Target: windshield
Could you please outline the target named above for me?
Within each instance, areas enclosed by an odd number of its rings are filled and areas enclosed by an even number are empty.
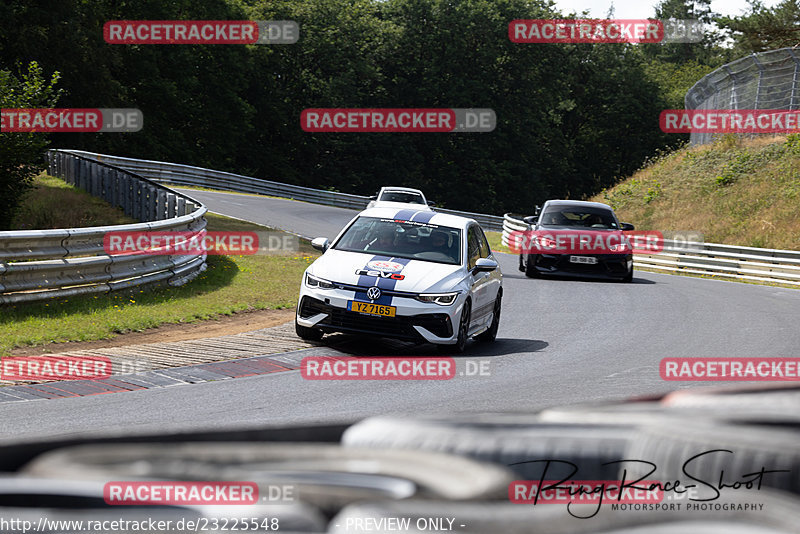
[[[390,191],[385,191],[380,197],[379,201],[418,204],[426,204],[420,194],[410,192]]]
[[[550,207],[540,215],[539,226],[556,227],[568,227],[602,229],[620,229],[612,212],[609,210],[598,208],[567,206],[560,206],[556,207]]]
[[[340,238],[333,248],[337,250],[378,254],[398,258],[404,258],[456,265],[460,264],[460,253],[461,233],[460,229],[410,221],[402,221],[370,217],[359,217]]]

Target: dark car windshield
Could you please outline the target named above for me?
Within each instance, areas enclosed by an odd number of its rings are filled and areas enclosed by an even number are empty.
[[[410,221],[402,221],[372,217],[359,217],[345,232],[332,248],[337,250],[378,254],[398,258],[404,258],[456,265],[460,264],[461,229]]]
[[[425,203],[421,195],[417,193],[396,191],[385,191],[380,197],[379,201],[393,202],[417,204],[425,204]]]
[[[539,219],[539,225],[549,227],[581,228],[604,229],[609,229],[618,230],[619,226],[611,210],[601,208],[570,206],[554,206],[546,209],[541,215]]]

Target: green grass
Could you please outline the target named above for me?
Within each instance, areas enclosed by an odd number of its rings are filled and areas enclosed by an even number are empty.
[[[103,200],[92,196],[81,189],[68,185],[62,180],[43,174],[34,178],[32,189],[25,194],[21,201],[20,207],[13,220],[11,230],[70,228],[133,223],[137,221],[125,215],[121,209],[113,207]]]
[[[485,235],[492,251],[498,252],[511,253],[511,252],[507,246],[503,245],[501,240],[502,236],[502,232],[488,231],[484,231]]]
[[[301,252],[279,256],[209,256],[207,270],[190,283],[176,288],[166,288],[150,291],[138,289],[133,292],[57,299],[46,302],[2,307],[0,315],[0,355],[7,355],[13,347],[39,345],[58,342],[108,339],[120,333],[139,331],[169,323],[190,323],[247,310],[293,308],[296,303],[302,272],[317,255],[307,242],[301,241]],[[208,230],[266,231],[266,227],[213,214],[208,214]]]
[[[745,141],[733,135],[724,136],[715,143],[692,148],[684,148],[659,158],[626,180],[590,199],[611,204],[621,220],[635,224],[638,230],[695,231],[703,233],[706,242],[778,249],[800,250],[800,134],[792,134],[782,137],[761,137]]]

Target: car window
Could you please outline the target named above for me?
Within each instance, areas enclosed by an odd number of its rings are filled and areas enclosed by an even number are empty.
[[[477,227],[477,234],[479,242],[480,250],[480,256],[483,258],[488,258],[491,254],[491,250],[482,228]]]
[[[415,193],[394,191],[387,191],[382,194],[380,201],[405,203],[420,204],[425,204],[421,195]]]
[[[478,236],[478,229],[474,226],[470,226],[468,230],[468,269],[471,269],[475,267],[477,259],[481,257],[480,244]]]
[[[457,245],[461,239],[461,229],[424,223],[372,217],[359,217],[343,234],[332,248],[339,250],[383,255],[392,257],[414,259],[456,265],[460,264],[460,250]]]
[[[544,226],[574,227],[579,228],[608,229],[618,229],[619,227],[613,212],[607,209],[588,207],[566,206],[553,206],[543,212],[539,219],[538,224]]]

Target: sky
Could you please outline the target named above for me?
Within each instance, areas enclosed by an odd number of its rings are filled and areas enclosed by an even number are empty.
[[[613,4],[615,9],[614,18],[621,19],[635,19],[646,18],[654,16],[655,10],[654,6],[658,4],[658,0],[613,0]],[[579,13],[588,8],[592,17],[605,18],[612,3],[612,0],[555,0],[559,10],[566,13],[573,11]],[[748,5],[746,0],[713,0],[711,4],[712,11],[729,16],[743,15]],[[763,4],[768,7],[774,7],[780,0],[764,0]]]

